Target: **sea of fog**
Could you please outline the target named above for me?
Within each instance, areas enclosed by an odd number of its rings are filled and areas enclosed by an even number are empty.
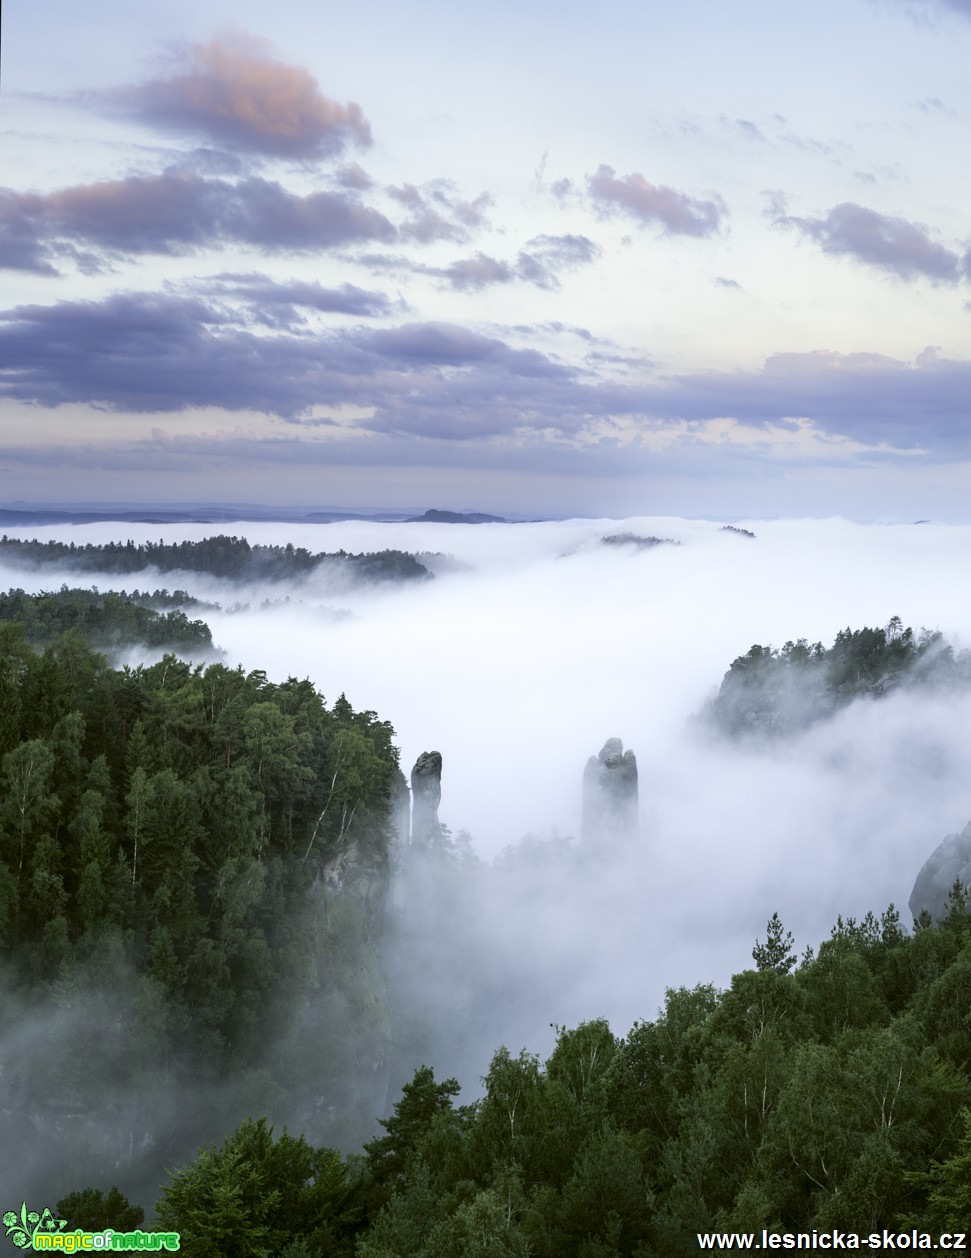
[[[425,553],[434,581],[358,587],[323,570],[298,585],[239,586],[184,572],[124,576],[0,570],[0,582],[34,591],[68,584],[130,589],[183,588],[222,607],[204,615],[228,664],[264,670],[272,680],[308,676],[331,703],[344,691],[355,708],[371,708],[395,727],[405,774],[422,751],[438,750],[444,758],[440,819],[455,833],[466,830],[484,861],[521,839],[579,836],[582,767],[609,737],[620,737],[638,756],[642,836],[636,850],[557,876],[539,895],[534,882],[510,883],[480,910],[481,945],[505,952],[523,984],[501,1034],[512,1049],[548,1047],[549,1025],[606,1015],[618,1033],[655,1014],[668,985],[722,984],[751,963],[751,948],[776,910],[801,949],[826,937],[838,914],[860,916],[894,902],[904,913],[917,870],[946,833],[962,829],[971,815],[971,697],[909,694],[856,703],[829,721],[772,748],[743,747],[701,736],[694,721],[734,658],[756,643],[778,645],[799,637],[829,645],[841,627],[883,626],[896,614],[908,625],[941,631],[959,649],[971,644],[971,526],[855,524],[842,519],[738,521],[755,539],[706,521],[647,517],[477,526],[381,523],[186,525],[97,524],[9,530],[9,535],[91,542],[199,539],[224,531],[258,542],[354,553],[392,548]],[[601,540],[626,533],[678,543],[644,548]]]

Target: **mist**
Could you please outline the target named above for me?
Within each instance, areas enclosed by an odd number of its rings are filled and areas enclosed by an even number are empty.
[[[4,567],[3,588],[56,589],[62,581],[108,589],[178,587],[221,608],[187,613],[206,620],[227,665],[264,670],[271,681],[308,676],[331,704],[343,691],[356,709],[372,709],[395,727],[405,776],[421,752],[435,749],[444,756],[440,821],[472,842],[445,879],[419,879],[394,900],[391,929],[400,944],[388,975],[404,1023],[392,1085],[429,1059],[439,1076],[458,1075],[468,1100],[498,1045],[544,1053],[553,1045],[553,1025],[606,1016],[617,1034],[655,1015],[669,986],[728,983],[732,974],[751,965],[751,948],[776,910],[801,949],[818,944],[837,920],[896,904],[908,926],[907,900],[919,868],[946,833],[961,830],[971,816],[971,694],[900,690],[880,700],[860,700],[796,735],[767,744],[718,738],[698,719],[732,661],[755,643],[778,646],[798,637],[829,645],[840,628],[882,627],[896,614],[906,625],[940,631],[957,650],[971,644],[971,610],[962,578],[971,544],[971,525],[858,525],[844,520],[737,521],[754,539],[709,521],[638,517],[520,524],[250,524],[220,526],[256,542],[354,553],[395,548],[418,554],[436,577],[424,582],[363,584],[325,564],[300,583],[237,584],[185,572],[113,575]],[[610,736],[635,751],[639,768],[640,834],[636,843],[591,851],[579,843],[582,768]],[[9,535],[90,542],[201,539],[219,531],[210,525],[96,525],[9,530]],[[627,534],[664,544],[602,541]]]

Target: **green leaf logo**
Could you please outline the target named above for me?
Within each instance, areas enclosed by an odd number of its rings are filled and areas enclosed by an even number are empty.
[[[66,1220],[56,1218],[51,1210],[45,1207],[42,1213],[31,1210],[23,1202],[19,1214],[11,1209],[3,1213],[2,1219],[8,1237],[16,1247],[23,1249],[32,1248],[32,1239],[35,1231],[54,1232],[62,1231],[66,1225]]]

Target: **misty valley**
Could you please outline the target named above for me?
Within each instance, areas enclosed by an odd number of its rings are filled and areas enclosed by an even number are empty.
[[[958,581],[971,530],[780,521],[746,527],[672,519],[456,524],[432,513],[418,522],[238,525],[247,536],[218,536],[206,525],[60,524],[0,538],[0,1181],[3,1210],[47,1207],[70,1229],[163,1227],[192,1255],[639,1256],[697,1253],[699,1232],[953,1230],[971,1217],[971,918],[965,910],[971,879],[971,623]]]

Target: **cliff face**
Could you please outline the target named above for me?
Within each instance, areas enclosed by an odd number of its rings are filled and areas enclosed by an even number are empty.
[[[971,885],[971,821],[962,832],[948,835],[931,854],[918,874],[909,901],[909,907],[915,918],[925,909],[936,921],[946,917],[950,907],[950,894],[956,880],[960,880],[966,889]]]
[[[631,750],[624,751],[620,738],[609,738],[596,757],[591,756],[584,770],[581,838],[584,843],[594,845],[619,841],[636,840],[639,832],[638,772],[635,755]]]

